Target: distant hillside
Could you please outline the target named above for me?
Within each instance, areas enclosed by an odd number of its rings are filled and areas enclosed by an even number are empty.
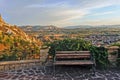
[[[63,28],[58,28],[58,27],[51,25],[45,26],[41,26],[37,25],[39,26],[21,26],[19,27],[25,31],[34,31],[47,30],[59,30]]]
[[[51,25],[46,26],[36,25],[38,26],[33,26],[27,25],[29,26],[19,26],[22,30],[27,31],[38,31],[45,30],[50,31],[48,30],[54,31],[58,31],[68,29],[79,29],[84,28],[82,29],[87,28],[120,28],[120,25],[99,25],[95,26],[89,25],[79,25],[75,26],[77,25],[73,26],[69,26],[61,28]]]
[[[84,28],[96,28],[94,27],[98,28],[96,27],[101,27],[114,28],[119,28],[120,26],[120,25],[99,25],[95,26],[89,25],[80,25],[76,26],[68,26],[63,28],[66,29],[71,29]]]
[[[79,25],[77,26],[68,26],[63,28],[67,29],[71,29],[82,28],[89,28],[94,26],[84,25]]]

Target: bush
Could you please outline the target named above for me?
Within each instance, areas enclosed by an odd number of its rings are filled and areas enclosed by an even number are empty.
[[[49,54],[54,56],[56,50],[57,51],[78,51],[83,50],[81,51],[88,50],[89,50],[89,48],[91,45],[92,44],[88,41],[86,41],[82,39],[65,39],[63,40],[59,40],[54,42],[50,44]]]
[[[117,62],[117,66],[120,67],[120,47],[118,50],[118,55]]]
[[[91,46],[93,47],[90,48],[91,54],[92,52],[96,62],[96,67],[99,68],[103,68],[101,69],[106,68],[107,68],[109,64],[108,56],[108,52],[106,48],[102,47]]]

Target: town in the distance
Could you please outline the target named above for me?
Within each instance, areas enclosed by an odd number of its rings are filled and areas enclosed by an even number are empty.
[[[20,26],[20,28],[28,34],[33,36],[34,37],[35,37],[40,40],[44,42],[52,42],[56,40],[60,40],[69,38],[76,39],[82,38],[86,40],[91,41],[93,45],[98,46],[105,46],[105,47],[116,43],[120,43],[120,25],[102,25],[96,26],[86,25],[74,26],[70,26],[62,28],[51,25],[45,26],[38,26],[40,25],[34,26],[27,25],[25,26]]]

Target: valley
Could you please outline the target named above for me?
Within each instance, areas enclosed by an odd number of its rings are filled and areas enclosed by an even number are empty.
[[[93,45],[98,46],[107,46],[120,41],[120,25],[105,25],[107,26],[103,25],[94,27],[92,26],[81,26],[80,28],[80,25],[77,29],[76,26],[74,29],[74,26],[71,30],[71,28],[60,28],[55,26],[49,25],[51,26],[22,26],[21,29],[22,29],[27,33],[30,35],[31,35],[44,42],[44,43],[48,42],[52,42],[56,40],[60,40],[72,38],[73,39],[77,39],[81,38],[91,41]]]

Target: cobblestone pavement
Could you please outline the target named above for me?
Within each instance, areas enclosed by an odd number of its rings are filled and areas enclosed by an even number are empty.
[[[52,75],[54,75],[53,72],[54,72],[53,70],[53,66],[49,65],[44,65],[46,66],[36,66],[32,68],[21,69],[17,70],[13,70],[4,72],[0,72],[0,80],[120,80],[120,70],[115,69],[105,70],[96,70],[96,74],[97,75],[93,76],[92,71],[88,68],[77,66],[57,66],[55,72],[55,76]]]

